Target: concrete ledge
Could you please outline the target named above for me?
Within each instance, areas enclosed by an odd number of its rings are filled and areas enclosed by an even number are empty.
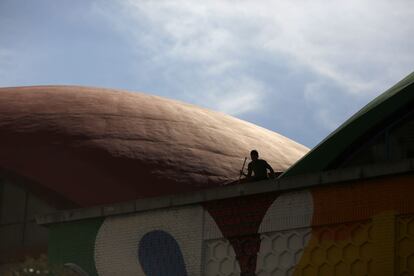
[[[253,194],[271,192],[280,190],[280,180],[276,179],[277,180],[263,181],[257,182],[253,185],[239,185],[238,184],[239,188],[240,195],[245,194]]]
[[[136,211],[135,204],[135,202],[133,201],[131,202],[125,202],[117,204],[110,205],[106,205],[102,207],[102,212],[104,216],[120,214],[131,213]]]
[[[62,222],[117,215],[157,209],[171,207],[176,207],[222,199],[277,191],[284,192],[311,188],[316,186],[329,185],[339,183],[346,183],[352,181],[372,178],[389,175],[406,174],[414,172],[414,159],[410,159],[394,163],[370,165],[361,167],[347,168],[311,174],[307,174],[257,182],[253,183],[247,183],[236,185],[219,187],[195,192],[151,198],[140,199],[133,201],[94,207],[64,211],[43,215],[36,216],[36,221],[38,224],[45,225]]]
[[[95,218],[103,216],[103,206],[96,206],[96,207],[77,209],[66,211],[56,212],[51,214],[40,216],[36,216],[36,222],[41,225],[44,224],[48,224],[56,222],[62,222],[78,220],[91,218]]]
[[[172,206],[171,200],[171,196],[164,196],[166,197],[149,198],[138,200],[135,201],[135,210],[138,211],[142,211],[159,208],[159,206],[163,206],[167,207]]]

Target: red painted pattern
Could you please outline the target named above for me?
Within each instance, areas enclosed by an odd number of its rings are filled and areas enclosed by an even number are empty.
[[[229,240],[233,247],[241,270],[241,276],[251,276],[255,275],[257,257],[260,247],[260,236],[258,230],[264,216],[271,205],[278,197],[279,193],[269,193],[267,194],[255,195],[207,202],[203,204],[204,208],[208,211],[213,218],[220,229],[224,237]]]

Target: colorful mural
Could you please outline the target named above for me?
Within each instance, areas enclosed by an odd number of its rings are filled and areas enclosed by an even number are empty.
[[[241,276],[310,275],[414,275],[414,203],[412,199],[414,192],[414,181],[411,175],[398,176],[325,186],[306,190],[283,193],[268,193],[206,202],[202,204],[155,210],[127,215],[108,217],[98,225],[94,241],[94,265],[96,269],[87,271],[91,275],[140,275],[144,276],[165,275]],[[61,261],[79,264],[77,256],[61,255],[65,248],[60,248]]]
[[[166,209],[108,218],[102,224],[97,234],[95,244],[95,262],[98,275],[102,276],[115,275],[199,275],[201,266],[203,210],[200,206],[191,206],[187,207]],[[149,245],[157,247],[165,246],[156,255],[154,250],[148,247]]]

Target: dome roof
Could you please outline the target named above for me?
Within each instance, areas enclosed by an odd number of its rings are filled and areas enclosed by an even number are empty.
[[[281,135],[227,115],[191,105],[155,96],[106,89],[66,86],[37,86],[33,87],[0,88],[0,168],[30,180],[42,187],[82,207],[131,200],[139,198],[191,191],[222,185],[237,179],[245,156],[254,148],[278,171],[284,171],[307,152],[307,148]]]

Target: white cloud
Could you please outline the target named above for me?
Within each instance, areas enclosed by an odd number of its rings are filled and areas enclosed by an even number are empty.
[[[352,1],[310,1],[290,2],[283,8],[279,6],[283,12],[276,16],[275,23],[282,31],[280,35],[270,35],[273,39],[267,41],[267,47],[274,50],[279,50],[294,57],[298,62],[307,66],[319,74],[346,88],[347,92],[354,93],[365,92],[372,93],[389,85],[410,72],[413,68],[414,56],[410,50],[414,45],[413,41],[408,35],[414,31],[413,17],[414,13],[414,3],[410,1]]]
[[[259,52],[266,52],[270,55],[290,55],[293,64],[306,66],[315,73],[330,79],[345,88],[349,93],[370,92],[382,88],[411,71],[414,58],[411,50],[414,46],[411,36],[414,31],[414,2],[408,0],[404,1],[369,0],[365,1],[356,0],[344,1],[221,1],[215,0],[202,2],[181,0],[173,1],[123,1],[130,16],[140,22],[144,22],[152,26],[152,32],[146,34],[148,47],[153,47],[160,38],[165,41],[163,56],[206,63],[213,68],[225,68],[229,65],[244,66],[238,59],[248,52],[253,55]],[[140,43],[144,42],[141,29],[132,32]],[[366,69],[374,72],[370,74]]]
[[[305,121],[294,120],[288,127],[296,130],[287,130],[296,139],[306,141],[306,137],[295,137],[295,132],[302,136],[304,128],[319,129],[322,136],[333,130],[371,99],[412,71],[414,62],[414,38],[414,2],[410,0],[389,1],[385,0],[313,1],[302,0],[292,1],[238,1],[212,0],[208,1],[166,0],[131,0],[119,2],[123,10],[122,16],[112,13],[113,7],[106,9],[100,6],[100,12],[108,17],[118,31],[130,37],[130,43],[135,46],[137,76],[148,75],[147,80],[157,74],[157,80],[166,88],[172,91],[170,96],[247,119],[251,113],[253,121],[259,113],[266,113],[273,123],[264,126],[277,130],[286,123],[286,118],[301,118]],[[285,83],[283,79],[288,79],[294,83]]]
[[[168,83],[174,86],[180,86],[180,93],[185,96],[174,95],[176,97],[217,110],[234,115],[238,115],[256,109],[260,104],[264,93],[261,81],[251,77],[241,70],[248,65],[243,59],[246,54],[246,43],[238,31],[239,27],[232,27],[233,18],[227,18],[228,3],[212,2],[201,4],[183,1],[128,1],[122,2],[127,15],[133,20],[135,26],[125,25],[125,20],[110,16],[109,10],[102,10],[102,7],[97,7],[98,11],[111,18],[117,30],[128,33],[137,47],[136,50],[138,55],[143,51],[151,54],[145,62],[145,66],[160,69],[159,75],[163,75],[164,80],[171,79]],[[190,78],[194,83],[187,86],[178,83],[188,82]],[[136,66],[144,66],[141,59]]]
[[[228,80],[222,83],[210,85],[208,88],[202,89],[206,92],[201,99],[194,99],[193,102],[203,106],[203,101],[207,101],[207,107],[213,108],[219,111],[236,116],[247,112],[256,110],[260,107],[262,98],[265,92],[261,84],[256,82],[250,78],[242,78],[244,79],[232,80]]]
[[[322,80],[316,82],[312,82],[306,85],[304,93],[304,98],[309,107],[312,111],[311,114],[316,122],[324,128],[331,131],[338,127],[342,123],[344,119],[350,117],[353,113],[357,111],[352,103],[356,101],[357,95],[355,94],[348,95],[345,93],[337,93],[341,91],[341,87],[336,86]]]

